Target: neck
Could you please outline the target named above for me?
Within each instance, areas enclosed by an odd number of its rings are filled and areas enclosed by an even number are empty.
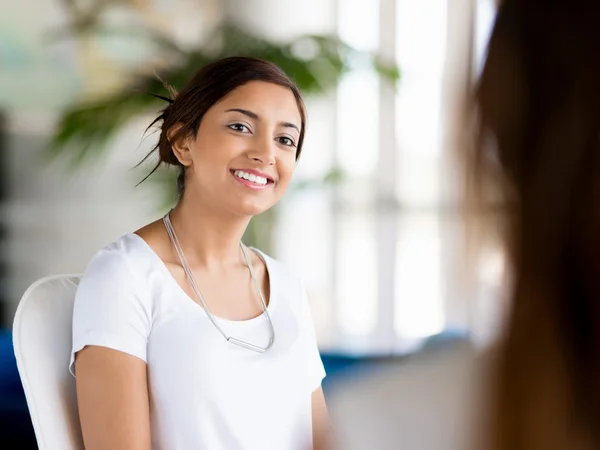
[[[188,262],[192,266],[200,266],[208,268],[215,267],[228,267],[239,264],[241,256],[239,247],[242,236],[250,221],[250,217],[238,216],[214,213],[191,200],[186,201],[185,195],[180,203],[171,211],[170,219],[180,244]]]

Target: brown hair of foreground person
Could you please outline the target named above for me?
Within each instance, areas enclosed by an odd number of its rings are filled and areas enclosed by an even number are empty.
[[[500,450],[600,449],[600,4],[590,0],[504,0],[500,4],[485,63],[476,91],[475,126],[476,144],[468,154],[469,191],[478,208],[489,206],[490,196],[500,203],[502,229],[511,273],[510,307],[493,368],[490,427],[485,448]]]

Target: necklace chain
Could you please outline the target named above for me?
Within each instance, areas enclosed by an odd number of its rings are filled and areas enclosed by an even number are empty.
[[[262,347],[227,335],[219,325],[215,317],[210,311],[206,304],[205,300],[196,282],[192,272],[188,264],[171,222],[169,212],[162,218],[171,241],[175,249],[188,280],[193,290],[214,327],[220,332],[227,341],[242,347],[262,353],[269,349],[274,344],[275,334],[274,328],[269,314],[267,306],[251,262],[242,242],[240,242],[240,247],[246,264],[249,270],[254,287],[257,293],[262,305],[264,313],[269,325],[270,333],[269,341],[266,347]]]

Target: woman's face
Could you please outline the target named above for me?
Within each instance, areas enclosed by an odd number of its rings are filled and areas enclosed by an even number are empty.
[[[227,212],[242,216],[256,215],[272,207],[280,199],[287,189],[296,165],[296,154],[301,125],[301,116],[293,93],[287,88],[275,84],[259,81],[253,81],[236,88],[209,109],[202,120],[195,140],[189,139],[179,152],[179,160],[187,166],[186,189],[185,196],[192,195],[200,201]]]

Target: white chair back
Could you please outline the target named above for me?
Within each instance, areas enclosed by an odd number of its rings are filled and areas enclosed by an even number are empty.
[[[77,408],[75,381],[68,368],[69,364],[72,340],[72,319],[75,294],[80,279],[80,275],[60,275],[41,279],[32,284],[22,297],[14,318],[13,331],[13,344],[19,372],[37,440],[39,450],[84,450]]]

